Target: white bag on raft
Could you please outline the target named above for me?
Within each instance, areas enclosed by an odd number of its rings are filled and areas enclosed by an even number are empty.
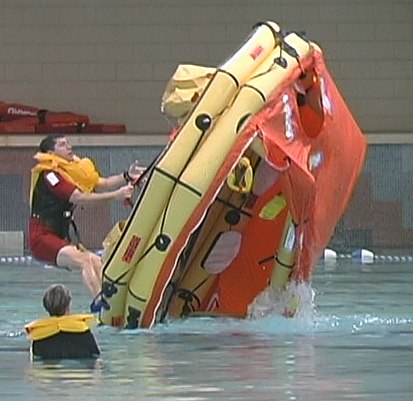
[[[180,64],[177,68],[167,85],[162,98],[162,112],[173,118],[182,118],[190,112],[215,72],[217,68],[206,67],[187,64]]]

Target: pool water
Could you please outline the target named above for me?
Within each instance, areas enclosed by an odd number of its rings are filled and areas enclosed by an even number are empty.
[[[288,319],[278,316],[269,316],[256,320],[193,318],[171,322],[149,330],[121,331],[105,326],[96,327],[94,331],[102,351],[101,359],[95,361],[31,362],[27,351],[29,344],[22,331],[23,324],[45,315],[41,304],[43,294],[49,283],[62,282],[71,289],[73,296],[73,308],[75,312],[87,312],[90,298],[82,284],[79,273],[12,264],[0,264],[0,400],[35,400],[50,401],[58,399],[83,400],[167,400],[192,401],[211,400],[334,401],[338,400],[409,401],[413,400],[413,262],[363,265],[347,260],[339,260],[336,264],[319,265],[314,274],[312,286],[316,294],[314,314],[296,319]]]

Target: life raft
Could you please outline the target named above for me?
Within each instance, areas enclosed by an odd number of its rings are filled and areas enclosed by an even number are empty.
[[[202,313],[244,317],[255,297],[269,285],[281,290],[291,282],[308,281],[316,264],[348,202],[363,164],[366,148],[366,141],[339,93],[325,65],[321,48],[295,32],[283,33],[275,22],[259,23],[239,50],[215,71],[195,96],[185,96],[186,102],[194,98],[193,107],[179,109],[178,124],[168,145],[154,163],[144,187],[118,237],[107,250],[103,272],[102,293],[108,307],[102,310],[99,317],[103,323],[126,328],[150,327],[167,319]],[[174,98],[168,85],[168,94],[163,100]]]

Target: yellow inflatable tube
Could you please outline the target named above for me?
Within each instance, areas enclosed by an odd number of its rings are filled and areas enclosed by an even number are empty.
[[[156,318],[155,313],[150,312],[151,316],[145,316],[147,306],[152,297],[160,304],[162,296],[157,294],[153,297],[153,289],[160,271],[165,267],[173,274],[173,269],[171,265],[164,267],[165,258],[174,258],[167,263],[175,265],[178,255],[168,255],[170,249],[190,216],[194,211],[211,184],[230,151],[233,144],[249,117],[255,114],[265,103],[274,90],[280,86],[297,66],[300,60],[311,53],[313,47],[306,41],[293,33],[284,38],[285,43],[295,50],[294,57],[283,51],[283,64],[279,65],[273,61],[281,54],[279,49],[274,50],[258,68],[255,72],[255,77],[243,85],[230,107],[216,123],[193,158],[189,162],[182,174],[171,195],[167,207],[167,213],[158,221],[148,244],[153,244],[161,241],[160,247],[153,247],[138,264],[129,283],[125,307],[125,321],[130,328],[141,327],[151,327]],[[222,95],[218,92],[209,94],[218,99]],[[170,280],[166,280],[165,287]],[[212,105],[215,100],[211,99]]]
[[[230,256],[223,259],[212,256],[212,265],[217,266],[216,262],[218,258],[218,270],[212,271],[209,262],[210,253],[219,241],[229,235],[233,237],[242,232],[250,217],[251,210],[246,203],[245,190],[239,190],[236,184],[233,189],[227,182],[221,189],[216,199],[208,209],[208,220],[202,223],[202,227],[186,264],[187,269],[182,277],[181,266],[177,269],[181,276],[172,278],[175,284],[176,291],[165,306],[170,317],[180,317],[195,313],[203,306],[207,308],[206,301],[213,291],[220,271],[225,270],[236,256],[235,252]],[[253,175],[254,167],[258,166],[258,156],[248,152],[248,156],[243,156],[236,167],[243,166],[250,167]],[[232,222],[230,216],[234,216]]]
[[[297,246],[297,242],[294,225],[290,213],[289,213],[285,223],[284,230],[281,238],[281,242],[278,249],[271,278],[271,286],[276,290],[280,291],[284,289],[288,281],[294,266]]]
[[[129,218],[118,242],[106,257],[103,272],[102,292],[109,306],[108,310],[102,310],[100,318],[103,323],[118,326],[123,326],[123,321],[126,287],[136,265],[142,256],[150,236],[182,172],[201,144],[215,119],[220,116],[232,101],[241,84],[245,82],[274,48],[280,43],[279,26],[271,21],[259,25],[235,54],[219,67],[192,112],[183,124],[179,134],[162,156],[151,173],[143,194],[135,206]]]

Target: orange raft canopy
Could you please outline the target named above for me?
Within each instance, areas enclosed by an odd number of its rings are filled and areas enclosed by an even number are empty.
[[[321,50],[313,43],[293,33],[285,35],[267,23],[259,29],[269,28],[275,39],[274,50],[258,69],[240,88],[225,110],[210,119],[205,106],[207,97],[220,97],[220,93],[211,93],[217,74],[207,69],[200,81],[206,81],[204,89],[180,97],[193,106],[185,116],[177,106],[179,124],[173,132],[171,142],[150,170],[148,179],[117,242],[106,252],[102,293],[108,305],[99,315],[103,323],[129,328],[148,327],[165,319],[205,313],[243,317],[248,315],[249,307],[263,290],[270,288],[282,292],[292,283],[309,282],[315,265],[328,243],[353,191],[365,158],[366,142],[326,68]],[[167,171],[179,161],[176,157],[168,157],[187,143],[181,137],[190,130],[201,135],[187,162],[174,175]],[[144,224],[154,205],[160,205],[155,224],[150,229]],[[259,39],[247,56],[256,57],[264,48]],[[159,191],[165,194],[162,203],[159,196],[150,196],[156,185]],[[167,98],[172,94],[168,83]],[[217,68],[218,75],[224,70]]]
[[[365,158],[366,142],[337,89],[324,63],[322,54],[316,50],[305,69],[305,74],[314,74],[313,86],[304,90],[304,99],[299,89],[301,72],[292,75],[286,85],[278,90],[266,105],[251,121],[238,145],[242,147],[242,142],[255,134],[263,143],[264,163],[271,167],[274,181],[256,201],[244,237],[240,254],[218,280],[217,291],[220,300],[216,308],[223,313],[230,312],[245,315],[249,303],[274,277],[273,264],[276,269],[283,267],[283,261],[279,259],[281,235],[280,227],[284,226],[281,215],[268,220],[262,218],[262,212],[273,197],[282,194],[285,198],[294,228],[294,252],[290,280],[297,282],[309,281],[314,267],[328,243],[336,225],[348,203]],[[318,97],[320,107],[312,105],[310,97]],[[275,261],[268,259],[273,254]],[[229,285],[236,282],[237,286]]]

